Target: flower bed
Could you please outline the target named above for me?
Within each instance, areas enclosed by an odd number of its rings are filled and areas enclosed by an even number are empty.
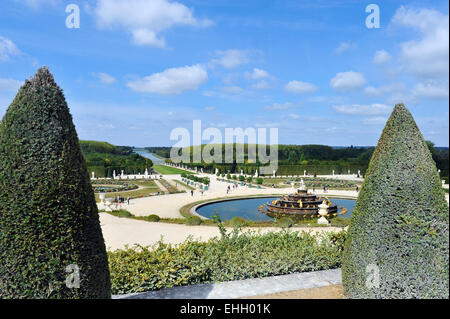
[[[132,184],[129,183],[124,181],[106,180],[93,180],[95,181],[91,181],[92,187],[95,193],[108,193],[126,191],[138,189],[139,187],[138,185]],[[107,185],[109,186],[104,186]]]

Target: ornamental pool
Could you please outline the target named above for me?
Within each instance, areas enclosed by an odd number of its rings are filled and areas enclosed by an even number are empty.
[[[264,198],[253,198],[230,200],[212,203],[200,207],[195,211],[200,215],[209,218],[215,213],[215,209],[220,216],[223,221],[229,220],[237,216],[241,217],[247,220],[260,221],[272,220],[272,218],[258,211],[258,206],[280,198],[278,197],[268,197]],[[339,217],[350,218],[355,204],[355,200],[346,199],[328,198],[335,204],[337,204],[339,213],[342,209],[340,207],[346,208],[349,212]]]

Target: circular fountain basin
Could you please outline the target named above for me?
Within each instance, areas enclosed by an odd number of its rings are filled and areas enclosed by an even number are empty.
[[[247,220],[258,221],[269,221],[274,219],[258,211],[258,206],[265,204],[279,198],[279,197],[266,197],[252,198],[236,199],[216,201],[199,205],[196,209],[196,213],[202,217],[209,218],[217,211],[222,221],[230,220],[234,217],[241,217]],[[333,203],[337,205],[339,211],[341,211],[340,207],[346,208],[349,212],[339,217],[350,218],[356,201],[352,199],[347,199],[329,198]]]

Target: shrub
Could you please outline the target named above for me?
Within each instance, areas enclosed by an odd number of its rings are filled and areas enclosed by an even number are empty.
[[[226,176],[229,181],[231,178],[231,174],[227,174]]]
[[[232,178],[233,180],[237,180],[237,176],[235,175],[233,175]]]
[[[347,237],[347,232],[344,230],[341,231],[337,233],[330,233],[330,241],[333,246],[339,251],[343,251],[345,246],[345,242]]]
[[[352,215],[344,253],[342,273],[343,277],[344,293],[351,298],[449,298],[449,211],[436,167],[429,150],[413,118],[404,105],[398,104],[394,109],[384,129],[372,157]],[[376,265],[379,269],[380,283],[379,287],[366,286],[367,275],[366,270],[368,265]]]
[[[242,175],[241,175],[238,177],[239,181],[243,182],[245,179],[246,178]]]
[[[248,183],[251,183],[253,179],[251,176],[249,177],[246,178],[246,179]]]
[[[235,227],[242,227],[248,224],[246,220],[244,218],[237,216],[236,216],[232,218],[229,223],[230,223],[230,226]]]
[[[0,124],[0,298],[110,298],[110,279],[107,256],[97,208],[86,165],[64,95],[47,68],[42,68],[20,88],[15,98],[7,110]],[[70,265],[77,265],[80,270],[80,289],[71,289],[66,286],[66,268]]]
[[[291,218],[287,217],[282,217],[277,220],[277,225],[283,228],[288,228],[292,227],[295,223]]]
[[[201,218],[197,216],[188,216],[186,219],[185,224],[188,225],[200,225],[202,222]]]
[[[165,287],[169,287],[255,278],[278,275],[338,268],[341,263],[342,248],[337,245],[333,245],[328,235],[312,235],[306,232],[294,232],[288,230],[276,232],[270,232],[262,235],[250,232],[240,234],[232,239],[214,238],[206,242],[188,240],[178,245],[172,245],[161,242],[149,247],[129,248],[125,250],[117,250],[109,253],[112,289],[114,294],[121,294],[157,290]]]
[[[264,180],[262,179],[264,178],[259,177],[256,179],[256,183],[260,185],[262,185]]]
[[[157,215],[153,214],[146,217],[146,219],[147,221],[152,222],[158,222],[160,221],[160,217]]]
[[[128,218],[133,216],[129,211],[125,210],[124,210],[120,209],[122,210],[116,211],[118,217],[124,218]]]

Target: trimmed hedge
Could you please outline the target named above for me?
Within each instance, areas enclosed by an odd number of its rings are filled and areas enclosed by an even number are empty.
[[[124,210],[120,209],[122,210],[116,211],[117,212],[117,216],[121,218],[128,218],[133,216],[129,211],[125,210]]]
[[[230,238],[215,238],[205,242],[190,240],[178,245],[172,245],[159,242],[153,246],[145,247],[140,246],[112,252],[108,252],[111,275],[112,290],[114,294],[120,294],[150,291],[168,287],[254,278],[302,272],[332,269],[340,267],[343,247],[343,234],[332,234],[312,235],[306,232],[293,232],[285,230],[278,232],[272,232],[261,235],[249,232]]]
[[[185,224],[188,225],[194,226],[196,225],[200,225],[202,223],[202,219],[200,217],[196,216],[188,216],[185,221]]]
[[[160,221],[160,217],[157,215],[153,214],[146,217],[146,219],[147,221],[152,222],[158,222]]]
[[[365,180],[361,188],[351,219],[348,238],[346,244],[342,270],[344,293],[350,298],[449,298],[449,211],[436,167],[429,150],[413,118],[404,105],[398,104],[394,109],[384,129],[369,165]],[[379,276],[375,274],[378,266]]]
[[[0,298],[110,298],[110,279],[107,256],[94,195],[89,179],[85,161],[81,151],[76,131],[62,91],[57,85],[47,68],[42,68],[20,88],[15,98],[7,110],[0,124],[0,205]],[[80,277],[80,287],[71,289],[66,286],[66,278],[74,271],[66,272],[66,266],[78,265]]]

